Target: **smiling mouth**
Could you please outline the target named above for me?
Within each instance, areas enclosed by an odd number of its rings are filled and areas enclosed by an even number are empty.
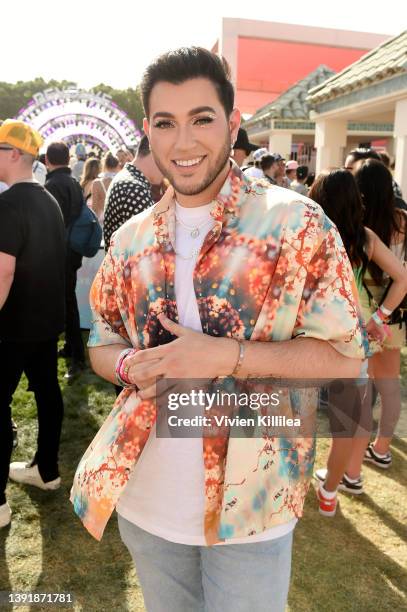
[[[202,162],[205,157],[206,156],[202,156],[198,157],[186,160],[172,160],[175,165],[180,168],[190,168],[192,169],[198,166]]]

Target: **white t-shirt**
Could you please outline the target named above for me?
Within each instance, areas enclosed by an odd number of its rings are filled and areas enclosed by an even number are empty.
[[[172,542],[190,545],[206,545],[204,534],[204,467],[202,447],[202,438],[156,438],[154,427],[117,505],[117,512],[126,519],[148,532]],[[176,203],[176,241],[175,292],[180,325],[202,332],[201,323],[193,283],[193,274],[197,257],[206,235],[215,224],[210,212],[213,204],[192,208],[185,208]],[[280,537],[290,532],[297,523],[295,519],[288,523],[267,530],[255,536],[226,540],[226,543],[251,543]],[[196,226],[199,230],[198,236],[193,230]]]

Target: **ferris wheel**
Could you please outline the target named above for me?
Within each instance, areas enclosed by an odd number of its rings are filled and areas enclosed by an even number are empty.
[[[16,118],[29,124],[40,133],[44,140],[43,150],[52,142],[58,140],[63,140],[69,145],[84,141],[91,146],[95,145],[103,150],[116,150],[122,147],[135,149],[142,135],[133,122],[128,116],[112,99],[108,94],[82,90],[76,87],[70,87],[65,89],[50,88],[35,94],[25,107],[20,110]]]

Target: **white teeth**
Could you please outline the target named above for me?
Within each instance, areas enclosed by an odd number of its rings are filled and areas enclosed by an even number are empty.
[[[195,159],[189,160],[174,160],[176,164],[176,165],[181,166],[186,166],[184,167],[195,165],[199,163],[203,158],[203,156],[200,157]]]

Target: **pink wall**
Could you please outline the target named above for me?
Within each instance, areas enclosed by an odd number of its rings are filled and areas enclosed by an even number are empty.
[[[297,81],[306,76],[322,63],[337,72],[354,62],[368,51],[358,49],[303,43],[239,37],[238,42],[237,69],[237,88],[236,103],[242,112],[253,113],[260,107],[272,101]]]

